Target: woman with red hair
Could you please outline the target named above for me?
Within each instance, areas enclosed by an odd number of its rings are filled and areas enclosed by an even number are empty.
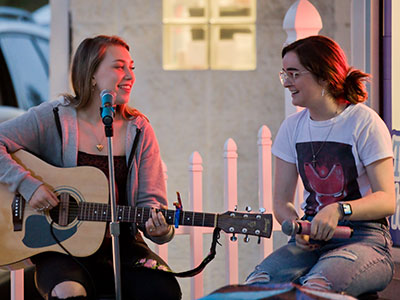
[[[357,296],[364,293],[382,290],[388,285],[393,275],[393,262],[391,254],[391,239],[388,229],[387,217],[393,214],[396,206],[395,197],[392,144],[388,129],[379,116],[370,108],[362,103],[368,98],[363,81],[369,78],[367,74],[348,66],[344,52],[336,42],[324,36],[311,36],[288,45],[282,51],[283,67],[280,73],[281,84],[292,94],[292,103],[305,109],[290,116],[283,122],[272,147],[275,158],[274,215],[281,224],[285,221],[294,222],[300,218],[304,222],[310,222],[310,232],[306,234],[295,234],[288,243],[263,260],[248,277],[246,283],[251,284],[293,282],[311,288]],[[297,179],[300,174],[304,187],[304,201],[302,208],[304,214],[300,217],[295,209],[294,200]],[[350,238],[333,237],[338,225],[351,227],[354,232]]]

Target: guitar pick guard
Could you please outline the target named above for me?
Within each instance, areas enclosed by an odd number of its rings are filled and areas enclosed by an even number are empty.
[[[31,215],[26,220],[26,226],[25,233],[24,237],[22,241],[27,247],[32,248],[39,248],[51,246],[56,244],[56,241],[51,234],[50,227],[51,226],[45,216],[37,215]],[[66,240],[77,232],[77,225],[70,228],[63,230],[58,229],[53,226],[53,231],[57,239],[61,242]]]

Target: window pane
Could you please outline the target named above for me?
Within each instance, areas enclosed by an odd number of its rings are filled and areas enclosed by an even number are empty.
[[[163,0],[163,22],[166,23],[178,24],[182,23],[189,24],[206,24],[208,21],[208,0]]]
[[[3,49],[4,58],[7,63],[13,83],[18,103],[20,108],[27,109],[32,106],[36,105],[48,99],[48,75],[47,65],[44,65],[42,60],[32,42],[30,36],[23,34],[9,34],[0,37],[1,48]]]
[[[255,25],[211,25],[211,69],[238,70],[254,70],[256,67],[256,55],[255,32]]]
[[[163,68],[166,70],[174,70],[193,69],[202,70],[208,68],[208,36],[207,25],[164,25],[163,40]]]
[[[256,19],[256,0],[210,0],[211,12],[210,23],[215,24],[235,24],[250,23],[254,23]]]

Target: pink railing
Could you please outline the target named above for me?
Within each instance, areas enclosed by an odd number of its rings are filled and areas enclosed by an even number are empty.
[[[265,208],[266,213],[272,213],[272,202],[271,147],[272,143],[270,130],[265,125],[259,128],[257,146],[258,144],[258,166],[259,184],[258,191],[260,207]],[[225,142],[224,149],[224,211],[233,211],[237,206],[238,201],[237,196],[237,146],[234,140],[230,138]],[[202,173],[203,169],[201,155],[197,152],[193,152],[189,161],[189,202],[190,210],[200,212],[202,211]],[[190,245],[191,249],[190,256],[190,263],[192,269],[201,263],[203,257],[203,234],[210,234],[214,230],[211,228],[195,227],[187,227],[181,226],[176,231],[177,235],[185,234],[190,236]],[[226,284],[239,284],[238,268],[239,256],[238,247],[238,243],[230,240],[231,235],[225,235],[225,264]],[[191,278],[191,299],[198,299],[204,295],[203,280],[203,274],[201,273]],[[261,239],[260,259],[272,252],[273,246],[273,239]],[[168,261],[168,244],[155,247],[156,252],[166,261]],[[164,165],[165,178],[167,179],[167,169]],[[274,229],[278,228],[276,221],[274,219]]]

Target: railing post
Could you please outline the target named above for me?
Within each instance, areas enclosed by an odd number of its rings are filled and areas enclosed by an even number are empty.
[[[12,270],[10,276],[11,274],[11,300],[23,300],[24,298],[24,269],[20,269],[16,270]]]
[[[238,158],[237,149],[237,145],[233,139],[229,138],[225,143],[224,148],[224,205],[226,210],[232,211],[237,205],[237,156]],[[227,284],[238,284],[238,243],[229,241],[231,236],[225,235],[225,260],[226,278]]]
[[[259,206],[266,209],[266,213],[273,213],[272,198],[272,173],[271,144],[272,146],[271,132],[267,126],[263,125],[258,132],[258,160],[259,200]],[[265,258],[268,255],[273,251],[273,235],[271,239],[262,239],[261,242],[262,248],[261,259]],[[279,228],[278,223],[274,216],[273,221],[273,233]]]
[[[190,210],[195,211],[202,212],[202,173],[203,169],[202,164],[202,159],[199,153],[196,151],[191,154],[189,165],[189,176],[190,180],[189,187],[189,196]],[[203,256],[203,230],[198,230],[194,227],[190,227],[191,258],[191,268],[195,267],[201,263]],[[191,299],[197,299],[203,296],[203,273],[200,273],[191,279]]]
[[[320,15],[316,8],[307,0],[296,0],[291,6],[288,10],[284,18],[283,24],[283,28],[287,33],[287,39],[284,45],[287,45],[299,39],[314,35],[317,35],[322,28],[322,20]]]

